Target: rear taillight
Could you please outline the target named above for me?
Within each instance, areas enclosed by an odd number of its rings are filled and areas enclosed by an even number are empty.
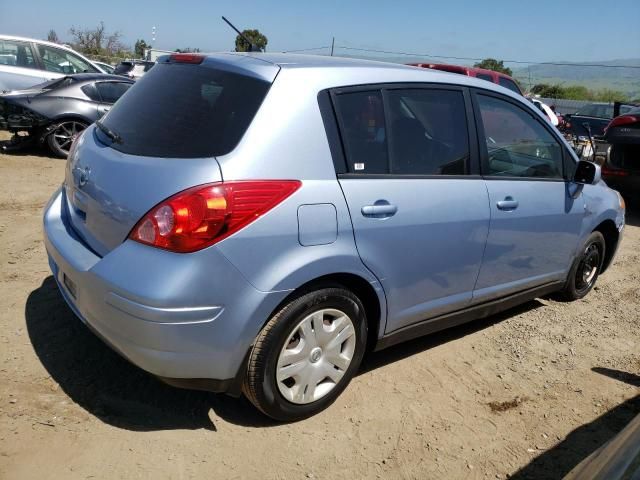
[[[625,170],[617,169],[609,167],[609,166],[604,165],[601,167],[601,171],[602,175],[607,176],[619,176],[617,177],[629,176],[630,174],[631,173]]]
[[[623,115],[615,118],[605,127],[605,132],[610,128],[629,124],[633,123],[640,122],[640,116],[630,115]]]
[[[146,214],[136,225],[130,233],[129,238],[138,242],[176,252],[185,253],[196,251],[216,243],[238,231],[269,211],[296,191],[301,185],[301,181],[283,180],[260,180],[217,183],[198,186],[179,193],[162,202]]]

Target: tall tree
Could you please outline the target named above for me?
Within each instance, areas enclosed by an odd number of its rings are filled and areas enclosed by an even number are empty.
[[[268,40],[266,36],[261,33],[256,29],[247,29],[242,31],[242,34],[251,42],[251,46],[241,35],[237,35],[235,42],[235,50],[238,52],[244,52],[252,50],[256,50],[265,51]]]
[[[479,68],[500,72],[510,76],[512,76],[512,70],[509,68],[504,66],[504,63],[501,59],[500,61],[492,58],[487,58],[473,65],[474,67]]]
[[[134,51],[136,57],[140,57],[140,58],[144,57],[144,53],[146,49],[150,48],[151,46],[146,43],[144,39],[139,39],[135,42]]]
[[[49,31],[47,35],[47,41],[55,43],[60,43],[59,40],[58,36],[54,29],[49,30]]]
[[[114,55],[126,49],[120,40],[123,35],[119,32],[108,33],[102,20],[99,25],[93,29],[72,27],[70,28],[69,32],[73,38],[73,43],[76,49],[81,52],[86,54],[101,55]]]

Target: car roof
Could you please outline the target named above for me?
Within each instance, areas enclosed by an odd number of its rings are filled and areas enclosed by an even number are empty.
[[[37,39],[25,37],[16,36],[0,34],[0,40],[11,40],[27,42],[32,42],[36,43],[50,46],[70,51],[80,55],[82,54],[65,45]]]
[[[342,86],[383,83],[421,82],[446,83],[479,88],[507,94],[515,98],[522,99],[521,96],[498,84],[473,77],[439,70],[435,70],[401,64],[362,59],[317,55],[282,53],[237,52],[222,52],[220,53],[201,54],[206,58],[201,65],[214,67],[223,65],[234,70],[266,79],[276,77],[273,72],[265,73],[265,69],[276,67],[284,71],[288,70],[307,71],[309,76],[314,78],[314,84],[322,83],[322,78],[327,77],[324,88]],[[322,70],[327,74],[318,79],[317,70]],[[338,77],[342,85],[335,84]],[[165,59],[170,59],[168,54]]]

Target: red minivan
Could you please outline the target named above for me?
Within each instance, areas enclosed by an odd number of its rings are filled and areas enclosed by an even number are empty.
[[[522,92],[515,81],[508,75],[498,72],[481,68],[444,64],[418,63],[412,63],[408,65],[450,72],[474,77],[489,81],[500,85],[522,95]]]

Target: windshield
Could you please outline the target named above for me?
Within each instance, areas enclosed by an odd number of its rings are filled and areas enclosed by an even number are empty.
[[[101,130],[98,137],[113,148],[128,154],[159,157],[188,158],[219,156],[230,152],[238,143],[251,122],[270,86],[269,82],[246,76],[197,65],[168,63],[155,66],[143,77],[118,101],[101,122],[120,139],[115,143]]]

